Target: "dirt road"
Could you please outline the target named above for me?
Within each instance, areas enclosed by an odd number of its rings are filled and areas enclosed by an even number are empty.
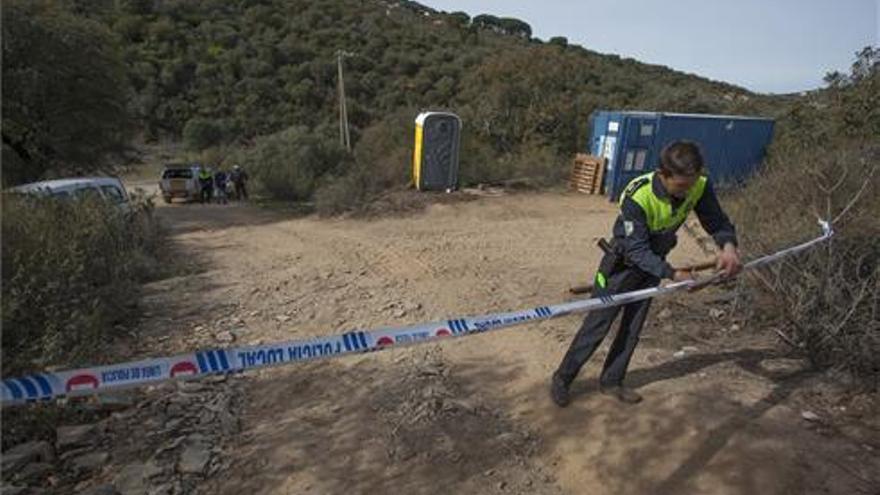
[[[826,402],[813,402],[819,421],[805,421],[801,415],[815,397],[815,378],[802,361],[784,357],[772,337],[739,320],[724,294],[710,293],[700,298],[658,301],[630,369],[629,380],[646,398],[642,404],[627,407],[595,392],[606,343],[575,384],[573,405],[560,411],[548,399],[547,382],[580,322],[572,317],[446,342],[251,373],[241,378],[241,433],[229,439],[221,452],[229,465],[198,487],[202,493],[589,493],[593,494],[696,493],[730,494],[867,493],[877,488],[879,439],[833,429],[820,417]],[[376,220],[295,218],[245,205],[174,205],[157,208],[181,254],[202,267],[197,273],[151,284],[143,302],[147,312],[139,328],[143,348],[131,350],[135,354],[160,354],[209,346],[276,341],[528,307],[561,301],[569,284],[585,282],[599,259],[594,240],[608,231],[614,217],[614,207],[601,198],[555,193],[488,196],[474,201],[432,205],[425,213]],[[692,239],[683,234],[673,261],[697,261],[705,258]]]

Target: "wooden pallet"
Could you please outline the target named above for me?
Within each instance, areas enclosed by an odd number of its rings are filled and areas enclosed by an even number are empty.
[[[605,158],[579,153],[575,157],[573,161],[569,184],[570,189],[578,191],[587,194],[602,194],[605,169]]]

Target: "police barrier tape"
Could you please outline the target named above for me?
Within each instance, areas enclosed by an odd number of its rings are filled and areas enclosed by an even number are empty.
[[[457,337],[499,329],[533,321],[549,319],[638,301],[689,288],[695,281],[683,281],[663,286],[612,295],[517,311],[453,319],[404,327],[351,332],[340,335],[262,345],[198,351],[193,353],[83,369],[30,375],[25,377],[4,379],[2,389],[2,405],[12,405],[67,396],[71,397],[113,391],[131,387],[153,384],[173,379],[192,379],[208,375],[243,371],[372,351],[452,337]],[[744,269],[751,269],[807,249],[830,238],[834,234],[828,223],[820,221],[824,234],[812,240],[755,260],[745,264]]]

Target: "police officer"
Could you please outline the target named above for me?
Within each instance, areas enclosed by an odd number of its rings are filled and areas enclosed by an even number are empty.
[[[200,199],[201,203],[210,203],[212,199],[213,193],[214,181],[212,172],[207,166],[202,166],[198,174],[198,178],[200,185]]]
[[[248,200],[247,185],[250,176],[238,165],[234,165],[233,170],[230,174],[229,179],[233,184],[236,198],[238,200]]]
[[[613,238],[596,274],[594,296],[604,296],[658,286],[662,279],[681,281],[692,278],[689,272],[675,271],[665,259],[677,242],[676,233],[692,210],[696,213],[702,226],[713,238],[720,249],[717,259],[717,268],[727,276],[735,276],[741,269],[735,229],[721,208],[711,184],[703,174],[704,162],[699,147],[691,141],[676,141],[662,149],[658,171],[635,178],[625,189],[620,199],[620,213],[613,226]],[[551,399],[561,408],[570,403],[569,386],[606,336],[618,313],[623,312],[620,327],[607,356],[600,378],[600,391],[625,403],[639,403],[642,396],[622,384],[651,303],[651,298],[620,306],[615,306],[588,313],[551,381]]]

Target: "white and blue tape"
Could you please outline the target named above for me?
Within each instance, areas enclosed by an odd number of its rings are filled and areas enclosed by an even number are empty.
[[[191,379],[214,374],[229,373],[360,353],[495,330],[538,320],[542,320],[614,306],[655,297],[690,287],[695,282],[687,281],[600,298],[593,298],[511,312],[452,319],[397,328],[350,332],[341,335],[234,348],[203,350],[188,354],[82,369],[4,379],[0,390],[3,406],[63,397],[93,394],[152,384],[174,379]],[[824,232],[821,236],[807,242],[749,262],[743,268],[750,269],[807,249],[832,237],[833,231],[828,224],[820,221]]]

